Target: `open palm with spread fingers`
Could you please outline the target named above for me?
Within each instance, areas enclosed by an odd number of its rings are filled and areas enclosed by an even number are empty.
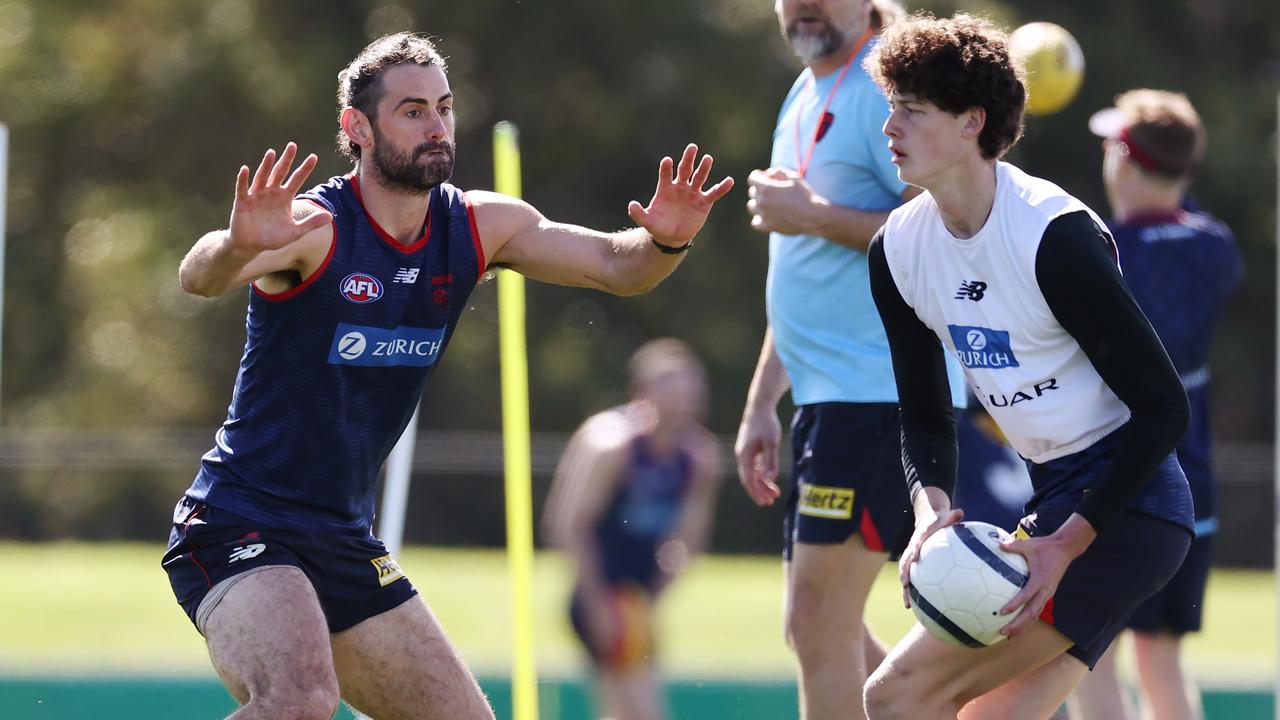
[[[678,164],[666,156],[660,163],[656,190],[647,208],[632,200],[628,208],[629,215],[637,224],[645,228],[660,244],[677,247],[687,244],[703,226],[712,206],[729,192],[735,182],[729,176],[706,190],[702,189],[709,178],[713,162],[712,155],[704,155],[694,168],[698,150],[697,144],[688,144]]]
[[[330,214],[317,207],[315,213],[296,219],[292,209],[294,198],[317,164],[317,156],[311,153],[290,175],[290,170],[297,153],[297,146],[291,141],[277,159],[275,149],[267,150],[250,183],[249,168],[243,165],[237,174],[235,195],[230,224],[231,238],[236,245],[248,251],[259,252],[279,249],[299,240],[309,232],[329,224],[332,219]]]

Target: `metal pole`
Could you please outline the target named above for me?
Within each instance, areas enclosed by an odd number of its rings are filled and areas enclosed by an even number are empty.
[[[1275,523],[1274,534],[1273,574],[1275,581],[1277,604],[1277,646],[1280,647],[1280,574],[1275,571],[1280,562],[1280,90],[1278,90],[1276,101],[1277,118],[1276,155],[1277,191],[1275,208],[1276,216],[1276,243],[1274,249],[1276,256],[1276,283],[1277,299],[1276,304],[1277,314],[1275,358],[1276,363],[1274,409],[1273,462]],[[1273,687],[1276,720],[1280,720],[1280,665],[1278,665]]]
[[[7,186],[9,139],[9,133],[7,124],[0,123],[0,357],[2,357],[4,317],[3,313],[4,303],[5,238],[7,201]]]
[[[419,416],[419,412],[416,408],[409,422],[387,459],[383,501],[380,509],[378,537],[382,540],[388,551],[393,556],[399,553],[402,544],[414,449]]]

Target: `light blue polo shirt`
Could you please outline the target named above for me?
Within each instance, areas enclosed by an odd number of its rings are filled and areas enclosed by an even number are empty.
[[[887,338],[870,292],[866,253],[811,235],[786,235],[775,232],[770,235],[770,259],[766,290],[766,308],[776,348],[791,381],[793,402],[798,405],[826,402],[898,402]],[[906,185],[898,178],[882,127],[888,115],[888,102],[862,67],[862,61],[875,43],[867,43],[849,68],[827,110],[835,117],[824,136],[814,145],[805,178],[817,193],[838,205],[870,211],[887,211],[899,206]],[[771,166],[797,170],[814,137],[814,130],[840,70],[814,81],[807,67],[795,82],[782,107],[774,134]],[[965,406],[963,374],[948,354],[947,367],[954,406]]]

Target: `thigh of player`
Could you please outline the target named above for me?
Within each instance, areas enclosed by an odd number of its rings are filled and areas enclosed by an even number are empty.
[[[1047,668],[1054,678],[1041,677],[1040,692],[1051,686],[1062,698],[1052,698],[1050,704],[1061,702],[1087,670],[1084,664],[1065,654],[1072,642],[1045,622],[1036,622],[1016,638],[987,647],[976,649],[948,644],[934,637],[917,623],[891,652],[866,684],[866,702],[870,717],[934,717],[953,716],[965,705],[1021,676]]]
[[[333,655],[343,698],[358,710],[379,720],[413,719],[490,720],[495,717],[476,681],[445,634],[437,619],[420,596],[415,596],[395,607],[332,635]]]
[[[204,626],[210,656],[216,670],[234,696],[243,703],[252,702],[266,709],[273,707],[325,707],[337,710],[338,692],[325,617],[310,581],[297,567],[278,565],[239,575],[209,614]]]
[[[305,564],[290,543],[291,533],[265,529],[232,513],[184,500],[177,507],[171,542],[163,562],[177,598],[195,627],[205,636],[213,665],[233,695],[242,702],[252,701],[268,710],[274,705],[336,707],[338,701],[326,620],[311,579],[301,570]]]

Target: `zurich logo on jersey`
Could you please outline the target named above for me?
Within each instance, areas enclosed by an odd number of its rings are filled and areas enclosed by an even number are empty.
[[[1010,337],[1008,331],[972,326],[947,325],[955,347],[957,360],[966,368],[999,369],[1013,367],[1019,367],[1019,363],[1011,348]]]
[[[383,293],[383,285],[376,277],[362,273],[354,273],[347,276],[341,281],[340,290],[343,296],[351,302],[359,304],[367,304],[380,299]]]
[[[407,326],[392,328],[382,328],[339,323],[335,332],[328,359],[328,364],[374,367],[402,366],[419,367],[431,366],[438,360],[443,346],[444,328],[423,328]]]

